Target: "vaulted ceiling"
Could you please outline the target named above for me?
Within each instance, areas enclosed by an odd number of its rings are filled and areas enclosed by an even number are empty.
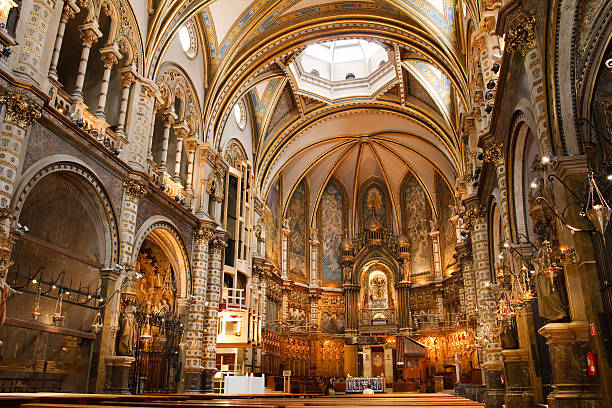
[[[414,172],[429,195],[432,190],[434,171],[439,172],[453,189],[453,179],[463,174],[463,148],[457,125],[459,113],[469,111],[469,75],[466,66],[463,21],[478,12],[477,2],[456,0],[160,0],[151,19],[147,40],[146,75],[155,75],[174,36],[185,22],[196,22],[204,49],[202,59],[206,73],[202,139],[217,148],[222,148],[223,131],[235,104],[242,100],[250,107],[253,119],[253,158],[257,185],[263,199],[274,180],[282,175],[284,206],[298,182],[308,177],[312,203],[317,203],[327,180],[334,176],[341,180],[350,192],[355,191],[359,183],[369,176],[375,176],[386,181],[394,205],[399,206],[399,185],[406,171]],[[296,70],[296,62],[303,63],[302,57],[308,45],[325,44],[340,40],[340,44],[352,44],[348,39],[361,39],[382,48],[385,61],[366,70],[371,79],[348,77],[333,83],[319,77],[319,69]],[[342,90],[337,98],[316,90],[317,84]],[[337,67],[348,74],[353,72],[344,64]],[[316,85],[304,88],[304,80]],[[361,90],[352,97],[351,88]]]

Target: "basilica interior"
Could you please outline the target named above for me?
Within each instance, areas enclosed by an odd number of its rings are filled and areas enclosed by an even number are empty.
[[[612,408],[612,66],[612,1],[597,0],[0,0],[0,401],[40,394],[30,407],[56,395],[116,395],[124,406],[138,396],[147,404],[184,396],[203,406],[224,394],[257,394],[266,407],[290,406],[266,396],[315,398],[309,404],[357,406],[349,398],[373,393],[370,405],[433,406]],[[106,400],[71,400],[63,403],[113,403]],[[227,399],[230,407],[245,403]]]

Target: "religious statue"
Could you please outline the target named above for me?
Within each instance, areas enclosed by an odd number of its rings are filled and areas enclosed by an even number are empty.
[[[548,275],[546,269],[552,266],[550,242],[546,241],[542,242],[541,238],[537,237],[535,241],[535,246],[538,250],[536,258],[534,262],[535,270],[535,284],[538,297],[538,307],[539,315],[545,319],[553,321],[562,319],[567,316],[560,297],[553,284],[552,280]]]
[[[137,342],[138,333],[137,332],[137,324],[134,315],[135,306],[130,306],[126,311],[121,321],[117,345],[117,355],[130,356],[134,356],[134,347]]]
[[[379,191],[375,189],[371,189],[368,193],[366,198],[367,206],[372,212],[372,215],[375,215],[377,210],[381,208],[382,208],[382,199],[381,195]]]
[[[455,351],[454,358],[455,363],[456,379],[456,383],[461,383],[461,364],[457,354]]]
[[[11,261],[7,266],[0,268],[0,328],[4,325],[6,318],[7,299],[10,295],[14,293],[21,294],[21,293],[11,288],[6,281],[8,270],[13,264]],[[3,345],[2,341],[0,341],[0,345]]]

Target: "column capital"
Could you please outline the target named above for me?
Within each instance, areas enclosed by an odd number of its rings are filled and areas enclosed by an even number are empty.
[[[161,113],[162,117],[162,121],[165,127],[169,127],[173,125],[178,117],[174,111],[170,108],[165,108]]]
[[[103,61],[105,69],[110,69],[113,65],[117,64],[119,60],[122,56],[118,49],[116,43],[111,45],[100,49],[100,53],[102,54],[101,59]]]
[[[120,75],[120,81],[122,85],[122,87],[128,87],[132,85],[135,81],[136,79],[134,73],[133,73],[130,68],[129,70],[122,71]]]
[[[102,38],[102,34],[98,27],[98,23],[96,21],[92,21],[79,26],[78,28],[80,32],[80,37],[82,41],[84,46],[91,47],[93,43],[96,43],[101,36]]]
[[[485,207],[478,203],[469,207],[466,212],[465,216],[469,225],[473,226],[477,224],[481,224],[486,222],[486,211]]]
[[[209,242],[209,250],[214,253],[218,252],[219,253],[224,250],[227,245],[227,240],[229,237],[229,233],[224,230],[220,230],[216,230],[214,238]]]
[[[131,179],[128,179],[123,182],[123,186],[126,196],[130,201],[137,202],[146,195],[146,184],[140,181]]]
[[[216,224],[202,223],[198,228],[198,229],[194,231],[194,239],[199,243],[209,243],[211,239],[215,236]]]
[[[177,137],[177,139],[185,139],[188,137],[190,130],[188,126],[185,122],[186,121],[181,121],[173,126],[173,128]]]
[[[69,20],[73,18],[80,10],[77,5],[69,1],[67,1],[64,6],[60,20],[65,23]]]
[[[27,128],[40,118],[42,108],[38,104],[22,95],[15,94],[13,95],[4,95],[0,96],[0,104],[6,104],[6,111],[4,120],[23,128]]]

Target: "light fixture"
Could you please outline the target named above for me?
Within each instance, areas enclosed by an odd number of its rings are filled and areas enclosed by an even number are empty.
[[[530,184],[530,188],[533,189],[539,188],[538,187],[540,183],[540,178],[536,177],[537,178],[534,178]]]
[[[487,113],[491,113],[493,108],[492,109],[492,105],[487,105],[485,108],[485,112]]]
[[[486,91],[484,98],[486,99],[484,100],[489,100],[493,99],[494,94],[490,91],[489,91],[487,93]]]
[[[541,162],[543,165],[554,164],[555,160],[555,157],[550,152],[541,157]]]
[[[600,234],[604,235],[611,217],[612,211],[599,189],[595,181],[592,171],[588,175],[589,187],[589,193],[586,205],[585,215],[592,223]]]
[[[512,246],[512,242],[511,244],[510,240],[506,240],[503,245],[505,249],[506,248],[510,248]]]
[[[486,84],[487,89],[491,90],[491,89],[495,88],[496,84],[494,80],[492,78],[487,84],[487,86]]]
[[[498,63],[494,63],[492,66],[491,71],[496,74],[498,73],[500,69],[500,65]]]
[[[92,328],[95,334],[98,334],[102,328],[103,326],[103,324],[100,311],[98,309],[96,316],[92,325]]]

